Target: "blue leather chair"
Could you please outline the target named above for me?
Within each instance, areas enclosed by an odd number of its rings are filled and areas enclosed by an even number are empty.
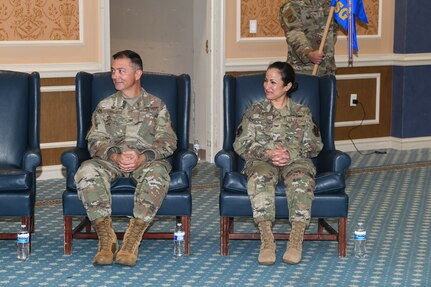
[[[293,93],[292,98],[296,101],[309,107],[317,124],[320,128],[324,147],[320,154],[313,161],[317,169],[315,196],[312,208],[312,218],[318,218],[317,233],[312,234],[308,230],[304,240],[338,240],[338,250],[339,256],[346,256],[346,233],[348,210],[348,197],[345,191],[345,171],[350,165],[351,159],[347,154],[335,149],[333,132],[334,128],[336,93],[336,82],[333,76],[320,77],[297,74],[299,89]],[[215,157],[215,163],[220,169],[220,187],[219,208],[220,212],[221,254],[228,255],[229,239],[261,239],[258,233],[236,233],[234,229],[234,218],[252,218],[252,211],[246,188],[247,184],[247,177],[241,173],[245,162],[234,152],[233,145],[237,127],[246,109],[254,102],[264,99],[263,87],[264,73],[236,76],[227,75],[224,78],[224,133],[223,148]],[[284,184],[280,180],[276,189],[276,218],[288,218],[288,210]],[[338,231],[327,222],[326,218],[338,218]],[[288,239],[289,234],[274,234],[276,239]]]
[[[2,70],[0,76],[0,129],[0,217],[20,217],[22,224],[26,225],[31,234],[35,229],[34,225],[35,219],[34,214],[36,194],[36,169],[41,163],[40,140],[40,77],[38,73],[34,72],[30,74],[21,72],[7,71]],[[16,239],[19,224],[14,233],[0,233],[0,239]]]
[[[164,216],[172,216],[181,221],[186,234],[185,251],[189,255],[190,233],[190,220],[192,208],[191,185],[191,173],[197,162],[197,157],[188,147],[190,97],[191,93],[191,81],[188,75],[180,75],[160,74],[144,72],[141,79],[141,84],[147,91],[162,99],[167,106],[170,113],[173,126],[178,138],[177,149],[174,154],[168,159],[172,165],[171,180],[168,193],[157,215]],[[110,72],[90,74],[85,72],[79,72],[76,77],[76,99],[78,139],[76,149],[64,152],[61,157],[61,162],[66,168],[66,189],[63,194],[64,236],[64,253],[70,255],[72,251],[72,238],[97,238],[96,232],[91,232],[91,226],[82,203],[78,198],[74,176],[81,163],[90,158],[87,147],[86,135],[91,125],[91,116],[97,104],[102,100],[116,91],[112,81]],[[133,198],[135,187],[134,182],[127,178],[120,178],[111,185],[112,201],[112,216],[133,216]],[[168,239],[173,238],[173,229],[169,232],[151,233],[151,229],[144,234],[144,238],[157,238]],[[73,217],[84,218],[76,227],[71,226]],[[118,232],[117,236],[122,239],[124,232]]]

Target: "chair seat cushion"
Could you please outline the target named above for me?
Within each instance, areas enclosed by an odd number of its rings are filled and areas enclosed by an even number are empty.
[[[33,204],[31,198],[33,197],[30,190],[26,191],[18,190],[13,191],[0,191],[0,216],[30,216],[34,214],[34,209]]]
[[[314,194],[334,194],[344,190],[345,186],[344,176],[342,174],[334,172],[327,172],[316,175],[316,186]],[[224,177],[223,184],[223,189],[227,191],[240,193],[247,194],[247,177],[243,174],[239,172],[227,172]],[[285,195],[285,187],[283,182],[279,181],[276,187],[276,195]]]
[[[190,190],[185,190],[175,191],[173,190],[168,192],[160,208],[157,213],[157,215],[168,216],[190,216],[192,209],[192,199]],[[125,190],[111,190],[112,202],[112,216],[133,216],[134,196],[134,190],[129,188]],[[85,216],[86,212],[82,203],[78,196],[76,191],[72,191],[66,190],[63,194],[63,215],[68,216]]]
[[[347,195],[344,191],[339,191],[341,192],[330,194],[316,194],[312,204],[312,209],[311,216],[314,218],[346,218],[348,215],[348,203],[349,199]],[[222,190],[220,194],[219,205],[220,216],[233,217],[244,217],[249,218],[253,216],[251,205],[248,195],[242,193],[234,192],[227,190]],[[275,200],[276,218],[288,218],[289,212],[285,195],[276,194]]]
[[[0,191],[26,191],[30,189],[30,176],[29,172],[19,169],[11,167],[0,167]]]
[[[316,217],[323,218],[330,217],[334,218],[339,217],[347,217],[348,211],[348,195],[344,192],[345,184],[344,178],[341,174],[334,172],[320,173],[316,177],[316,188],[314,193],[315,197],[312,206],[312,217]],[[241,173],[237,172],[227,172],[224,177],[223,183],[223,187],[220,194],[219,204],[221,216],[238,217],[252,217],[252,211],[246,188],[247,184],[247,177]],[[276,218],[288,218],[289,213],[285,193],[285,187],[283,182],[278,182],[276,189],[275,206],[276,204]]]

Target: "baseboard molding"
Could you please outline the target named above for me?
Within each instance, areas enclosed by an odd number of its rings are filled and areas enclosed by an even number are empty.
[[[405,139],[393,137],[382,137],[378,138],[358,139],[352,141],[348,140],[336,141],[335,144],[337,149],[345,152],[356,151],[356,148],[361,151],[366,150],[377,150],[388,149],[405,150],[427,148],[431,148],[431,137],[423,137],[409,138]]]
[[[49,166],[45,166],[39,167],[37,169],[37,180],[45,180],[52,179],[65,178],[65,170],[62,165],[53,165]]]
[[[405,150],[427,148],[431,148],[431,137],[420,137],[404,139],[392,137],[383,137],[379,138],[359,139],[353,141],[359,151],[372,150],[381,150],[388,149]],[[65,168],[61,165],[54,165],[50,166],[45,166],[37,168],[37,180],[43,180],[65,178]],[[342,141],[336,141],[335,144],[337,149],[345,152],[357,151],[351,140],[344,140]],[[201,150],[203,158],[204,158],[204,151]],[[209,161],[213,163],[213,160]]]

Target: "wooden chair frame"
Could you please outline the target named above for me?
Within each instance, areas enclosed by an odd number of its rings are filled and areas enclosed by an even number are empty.
[[[317,233],[312,234],[306,233],[304,236],[304,240],[319,241],[338,241],[338,253],[340,257],[345,257],[347,252],[347,218],[338,218],[338,231],[333,228],[325,219],[319,218],[318,220]],[[236,240],[245,239],[254,240],[260,240],[260,233],[236,233],[234,230],[234,218],[221,216],[220,219],[220,247],[221,255],[225,256],[229,255],[229,240]],[[289,233],[274,233],[274,238],[277,240],[289,240]],[[324,233],[325,231],[329,233]]]

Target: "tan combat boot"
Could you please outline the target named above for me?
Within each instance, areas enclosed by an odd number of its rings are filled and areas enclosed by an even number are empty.
[[[133,266],[136,265],[139,248],[140,243],[143,235],[149,224],[140,219],[135,218],[131,218],[129,225],[124,236],[122,246],[119,252],[117,253],[115,261],[116,263],[129,266]]]
[[[118,250],[118,243],[116,235],[112,227],[112,221],[110,217],[102,217],[104,218],[99,218],[92,222],[93,226],[96,231],[98,238],[98,251],[93,260],[93,265],[112,265],[113,261]]]
[[[259,264],[264,265],[270,265],[274,264],[276,259],[275,255],[276,245],[275,243],[273,234],[271,229],[272,225],[271,221],[261,221],[263,222],[259,222],[258,227],[260,232],[261,240],[261,245],[258,260]]]
[[[305,228],[305,222],[301,222],[297,221],[296,222],[292,222],[292,228],[287,247],[286,251],[283,256],[283,262],[287,263],[288,264],[297,264],[301,261],[302,255],[302,244],[304,236]]]

